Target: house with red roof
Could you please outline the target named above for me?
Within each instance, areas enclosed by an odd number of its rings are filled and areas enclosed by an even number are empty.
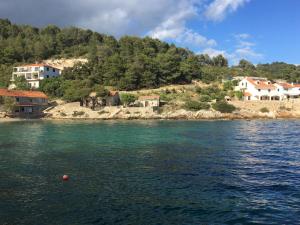
[[[237,90],[239,90],[243,92],[243,100],[281,100],[300,97],[300,85],[292,84],[284,82],[272,82],[266,79],[267,78],[251,77],[246,77],[240,81]]]
[[[1,107],[2,109],[5,104],[5,99],[9,98],[13,100],[13,104],[12,109],[8,114],[9,116],[18,117],[37,117],[42,115],[43,114],[43,110],[48,106],[48,98],[43,92],[37,91],[26,91],[16,90],[0,89],[0,109]]]
[[[53,77],[56,77],[60,75],[60,69],[54,67],[43,63],[39,63],[41,64],[29,64],[16,67],[13,68],[13,71],[11,81],[14,82],[17,77],[24,77],[32,89],[39,88],[41,80]],[[11,88],[15,87],[11,84]]]
[[[140,106],[145,107],[159,107],[160,105],[160,96],[158,95],[153,95],[149,96],[141,96],[138,98],[138,102]]]

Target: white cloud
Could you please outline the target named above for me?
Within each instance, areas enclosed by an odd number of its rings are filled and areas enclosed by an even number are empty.
[[[149,36],[163,40],[168,40],[172,39],[173,40],[180,45],[184,45],[193,46],[197,48],[202,47],[210,47],[218,45],[215,40],[207,38],[191,29],[187,28],[186,23],[189,19],[196,17],[198,15],[197,8],[192,1],[181,1],[179,5],[180,10],[173,13],[175,14],[168,17],[157,26],[153,30],[148,33]]]
[[[225,18],[227,14],[235,11],[246,3],[250,1],[251,0],[214,0],[207,8],[204,14],[205,16],[208,20],[217,21],[221,21]]]
[[[229,52],[228,51],[211,48],[207,48],[202,51],[201,54],[207,54],[212,57],[214,57],[221,54],[229,60],[231,64],[238,64],[241,59],[244,59],[255,62],[264,58],[263,54],[260,53],[255,51],[254,46],[257,45],[253,42],[251,42],[247,39],[250,39],[251,35],[247,34],[236,34],[238,35],[234,35],[234,40],[236,43],[235,48],[233,51]]]
[[[246,33],[239,33],[241,34],[236,34],[233,36],[237,39],[241,39],[239,40],[243,39],[247,39],[251,37],[251,35]]]
[[[226,51],[222,50],[218,50],[213,48],[208,48],[204,49],[201,53],[198,54],[206,54],[210,56],[210,57],[214,57],[219,55],[223,55],[224,57],[228,57],[228,53],[227,55]]]

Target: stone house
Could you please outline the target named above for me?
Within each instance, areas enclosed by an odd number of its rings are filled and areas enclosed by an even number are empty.
[[[90,108],[94,110],[100,109],[101,107],[108,106],[116,106],[120,105],[120,97],[118,92],[116,91],[109,91],[108,95],[104,97],[97,96],[97,93],[95,92],[90,93],[90,95],[86,98],[83,100],[82,105],[83,106]]]
[[[140,96],[138,99],[138,104],[142,107],[159,107],[160,105],[160,96],[156,95],[151,95],[153,96]]]

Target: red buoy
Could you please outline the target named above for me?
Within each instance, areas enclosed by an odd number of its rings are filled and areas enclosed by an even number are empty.
[[[65,181],[69,180],[69,176],[67,175],[63,175],[62,179]]]

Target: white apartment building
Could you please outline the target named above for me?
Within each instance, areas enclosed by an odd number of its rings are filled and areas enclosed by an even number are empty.
[[[48,78],[55,77],[60,75],[60,71],[59,69],[49,65],[45,64],[28,64],[30,65],[25,65],[13,68],[12,78],[11,81],[14,82],[17,77],[19,77],[24,76],[28,83],[31,88],[36,89],[34,88],[39,88],[40,84],[40,80],[42,80]],[[12,83],[11,87],[12,89],[14,85]]]
[[[249,77],[245,77],[244,79],[240,81],[238,87],[235,89],[242,91],[244,95],[243,99],[246,100],[282,100],[292,98],[296,98],[300,97],[300,85],[298,84],[280,83],[273,83],[265,78]]]

